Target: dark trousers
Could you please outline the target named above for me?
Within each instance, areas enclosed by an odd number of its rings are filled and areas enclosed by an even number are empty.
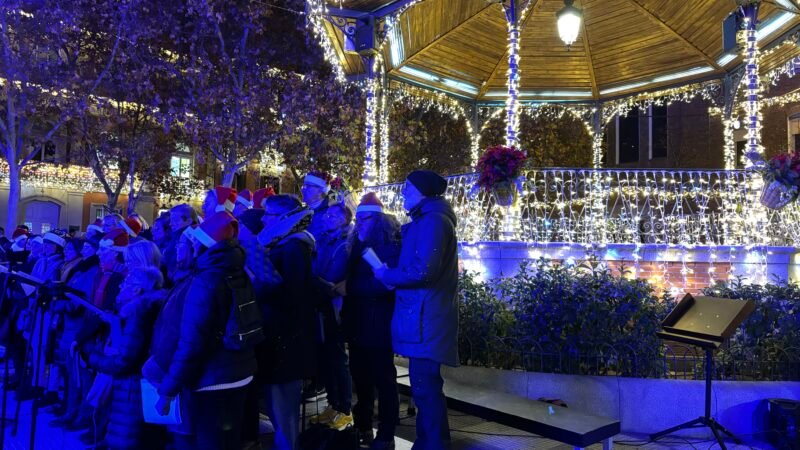
[[[191,415],[190,420],[194,434],[183,434],[173,433],[176,450],[240,450],[241,444],[241,430],[247,387],[240,388],[211,391],[192,392],[190,396],[190,408],[186,408]]]
[[[268,415],[275,429],[274,443],[273,448],[277,450],[295,450],[299,433],[300,408],[302,400],[302,379],[286,383],[262,385],[262,390]]]
[[[399,419],[399,402],[393,352],[391,348],[376,348],[350,345],[350,367],[357,397],[357,403],[353,409],[354,419],[356,428],[360,431],[372,430],[372,422],[376,389],[378,396],[378,413],[379,421],[377,439],[384,441],[393,441],[396,425]]]
[[[323,379],[327,395],[327,403],[337,411],[347,414],[351,413],[352,393],[352,387],[351,376],[348,369],[348,356],[345,349],[345,345],[341,333],[337,331],[326,332],[325,341],[318,347],[320,365],[319,372]]]
[[[440,372],[441,364],[432,360],[417,358],[410,358],[409,365],[409,374],[411,386],[412,396],[418,410],[416,420],[416,438],[412,450],[446,450],[450,448],[450,435],[446,399],[443,393],[443,387],[444,381]]]

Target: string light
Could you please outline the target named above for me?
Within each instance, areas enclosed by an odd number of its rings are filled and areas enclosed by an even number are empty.
[[[377,112],[376,89],[376,82],[374,72],[370,70],[366,86],[366,108],[365,131],[365,138],[366,142],[365,151],[364,171],[362,179],[365,186],[374,184],[376,180],[376,165],[374,136],[376,129],[376,116]]]
[[[51,189],[63,191],[92,192],[105,192],[102,185],[95,175],[91,168],[77,165],[61,165],[49,163],[32,163],[27,165],[22,169],[21,178],[25,185],[42,189]],[[7,185],[9,174],[9,167],[6,161],[0,159],[0,176]]]
[[[745,104],[746,117],[748,122],[747,131],[747,150],[745,154],[745,167],[751,167],[763,159],[763,148],[761,144],[761,112],[760,95],[761,89],[759,71],[759,52],[757,42],[755,13],[758,8],[748,8],[744,18],[745,28],[740,34],[740,39],[745,40],[743,50],[746,69],[745,80],[746,99]]]
[[[324,25],[325,18],[328,14],[328,9],[323,0],[306,0],[307,10],[307,27],[310,26],[312,33],[323,51],[323,58],[332,66],[338,82],[345,83],[346,79],[342,64],[337,55],[331,43],[331,40],[327,38],[327,32]]]
[[[380,122],[379,126],[380,130],[380,159],[379,182],[382,184],[387,182],[389,173],[388,162],[388,156],[390,144],[389,139],[389,112],[387,108],[388,87],[385,82],[386,81],[384,75],[381,78],[382,83],[381,96],[381,105]]]

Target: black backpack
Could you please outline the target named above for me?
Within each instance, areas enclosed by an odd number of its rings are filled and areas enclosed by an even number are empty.
[[[228,350],[239,351],[252,348],[266,339],[262,327],[263,321],[262,314],[249,279],[244,273],[237,275],[227,276],[225,282],[231,293],[232,298],[230,310],[222,339],[223,346]]]

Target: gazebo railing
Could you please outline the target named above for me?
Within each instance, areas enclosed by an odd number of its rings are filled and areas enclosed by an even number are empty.
[[[749,171],[735,170],[605,169],[581,169],[556,168],[531,170],[525,173],[520,184],[521,189],[513,206],[499,206],[494,194],[475,188],[477,173],[449,176],[446,195],[457,213],[459,239],[463,241],[489,241],[500,240],[545,243],[563,242],[581,244],[614,243],[625,244],[723,245],[751,246],[756,245],[791,246],[800,241],[800,208],[792,205],[780,211],[767,210],[758,202],[762,181],[760,175]],[[378,193],[387,208],[402,220],[406,217],[402,207],[401,184],[390,184],[367,188]]]

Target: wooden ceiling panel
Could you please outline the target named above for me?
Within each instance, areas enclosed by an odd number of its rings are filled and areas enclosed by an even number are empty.
[[[327,3],[330,7],[348,9],[360,11],[373,11],[393,3],[398,0],[328,0]]]

